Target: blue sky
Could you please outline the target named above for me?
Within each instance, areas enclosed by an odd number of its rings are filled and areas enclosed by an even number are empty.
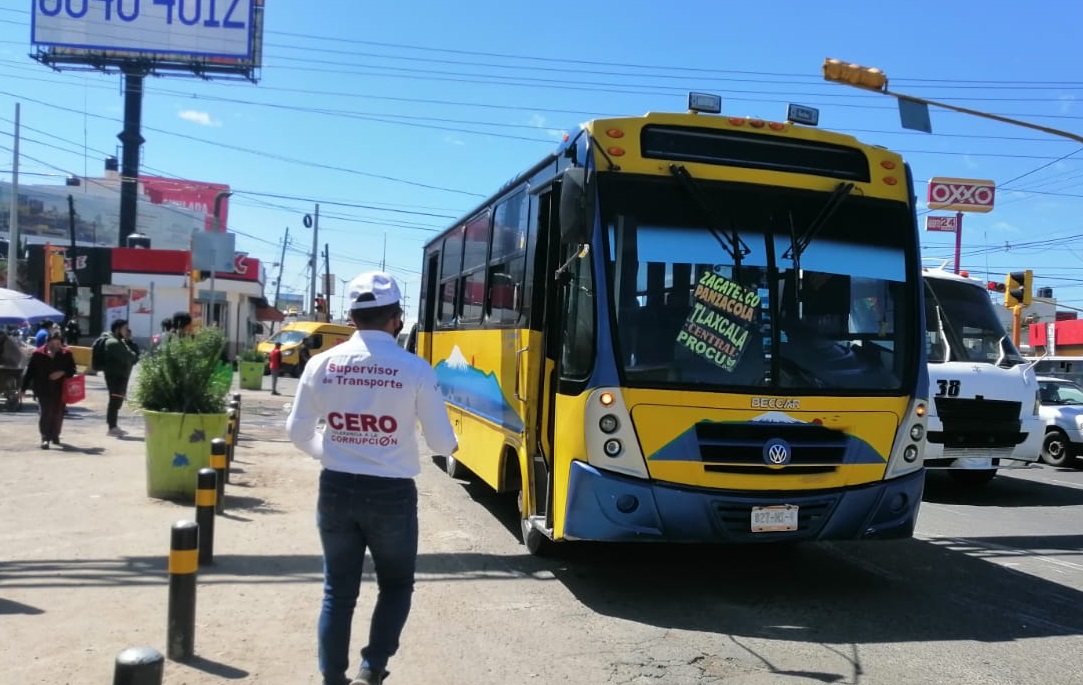
[[[331,271],[342,280],[385,260],[388,270],[406,283],[411,313],[416,305],[422,243],[553,147],[561,131],[595,116],[684,109],[688,89],[721,94],[725,113],[783,120],[788,101],[820,108],[822,125],[898,151],[912,164],[921,200],[933,175],[996,180],[997,209],[964,217],[962,268],[999,281],[1007,270],[1034,268],[1037,286],[1051,286],[1062,303],[1083,307],[1083,146],[1068,139],[942,110],[932,110],[933,135],[901,130],[894,99],[822,81],[820,66],[828,56],[884,69],[894,90],[1083,133],[1083,79],[1075,49],[1083,7],[1071,0],[875,3],[839,6],[783,0],[773,3],[605,1],[587,4],[556,0],[546,3],[321,0],[317,2],[266,0],[264,63],[259,84],[203,81],[178,77],[148,79],[144,107],[143,173],[230,184],[230,227],[239,233],[238,246],[268,263],[277,261],[283,231],[291,227],[282,289],[304,291],[311,235],[300,219],[321,203],[320,246],[330,244]],[[14,102],[22,102],[24,183],[62,183],[63,172],[99,176],[104,156],[119,153],[122,101],[120,76],[53,71],[30,59],[30,1],[0,7],[0,178],[9,181]],[[922,234],[925,257],[951,259],[952,234]]]

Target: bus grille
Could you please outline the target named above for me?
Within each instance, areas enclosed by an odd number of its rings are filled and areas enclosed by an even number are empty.
[[[729,538],[741,541],[768,540],[775,540],[789,536],[806,538],[817,536],[828,519],[838,501],[837,496],[829,499],[797,500],[789,503],[798,505],[798,530],[794,531],[765,533],[751,533],[751,514],[753,503],[743,504],[731,501],[715,503],[714,510],[719,524]]]
[[[845,460],[849,439],[845,433],[813,424],[745,423],[741,424],[705,423],[695,425],[701,458],[707,471],[739,473],[820,473],[832,471]],[[767,468],[764,463],[763,450],[765,442],[775,438],[785,440],[791,447],[791,462],[783,468]]]
[[[935,398],[936,411],[943,427],[943,431],[929,431],[928,441],[956,450],[1010,448],[1025,441],[1026,433],[1021,432],[1020,410],[1022,404],[1017,401],[951,398]]]

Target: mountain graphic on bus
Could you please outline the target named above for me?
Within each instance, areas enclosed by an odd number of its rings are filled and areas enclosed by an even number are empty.
[[[448,358],[437,363],[434,368],[441,392],[446,402],[500,425],[507,430],[520,433],[524,428],[523,421],[507,400],[494,373],[486,373],[470,364],[458,346],[454,346]]]
[[[793,449],[795,462],[802,461],[838,464],[883,464],[887,460],[874,447],[860,437],[814,422],[809,422],[778,411],[771,411],[744,421],[701,421],[693,425],[648,457],[649,460],[720,462],[724,463],[761,462],[760,451],[769,440],[782,439]]]

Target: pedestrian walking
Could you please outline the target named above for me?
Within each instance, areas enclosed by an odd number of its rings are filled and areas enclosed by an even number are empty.
[[[124,319],[117,319],[112,322],[109,332],[101,334],[104,338],[103,371],[109,395],[106,417],[107,425],[107,434],[114,437],[122,437],[127,433],[118,426],[119,413],[124,401],[132,370],[138,359],[138,351],[130,341],[131,331],[128,321]]]
[[[160,322],[161,332],[153,336],[151,342],[151,352],[157,351],[161,344],[168,340],[169,334],[172,330],[173,324],[172,316],[168,318],[165,318]]]
[[[46,320],[39,323],[38,329],[34,337],[34,344],[37,349],[45,345],[48,340],[51,331],[53,327],[53,322]]]
[[[32,387],[39,407],[39,431],[41,435],[41,449],[49,449],[50,443],[59,446],[65,408],[64,389],[64,381],[76,374],[76,366],[72,353],[63,343],[63,335],[59,329],[50,332],[44,345],[35,349],[30,358],[22,385],[23,392]]]
[[[324,685],[381,685],[388,674],[385,666],[396,651],[411,605],[418,544],[417,491],[414,479],[421,470],[415,427],[419,421],[427,443],[437,453],[451,455],[458,447],[433,370],[426,361],[401,349],[395,341],[403,326],[400,289],[386,272],[366,272],[350,282],[351,316],[357,331],[348,341],[311,357],[302,374],[286,425],[290,439],[298,448],[322,462],[316,517],[324,558],[324,593],[318,625],[318,657]],[[347,678],[352,617],[360,588],[366,549],[371,553],[377,581],[377,598],[358,674],[352,681]],[[321,420],[325,429],[316,431]]]
[[[273,349],[269,354],[268,363],[271,376],[272,386],[271,395],[277,395],[281,394],[277,390],[277,384],[280,373],[282,355],[280,342],[276,342]]]

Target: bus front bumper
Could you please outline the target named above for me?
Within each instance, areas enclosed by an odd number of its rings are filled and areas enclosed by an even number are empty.
[[[564,534],[567,539],[602,541],[640,541],[718,543],[743,543],[812,540],[892,539],[912,537],[923,490],[925,471],[919,470],[903,477],[840,490],[760,494],[752,492],[716,491],[639,480],[602,471],[584,462],[575,461],[571,464]],[[752,532],[753,507],[789,505],[798,507],[797,531]]]

